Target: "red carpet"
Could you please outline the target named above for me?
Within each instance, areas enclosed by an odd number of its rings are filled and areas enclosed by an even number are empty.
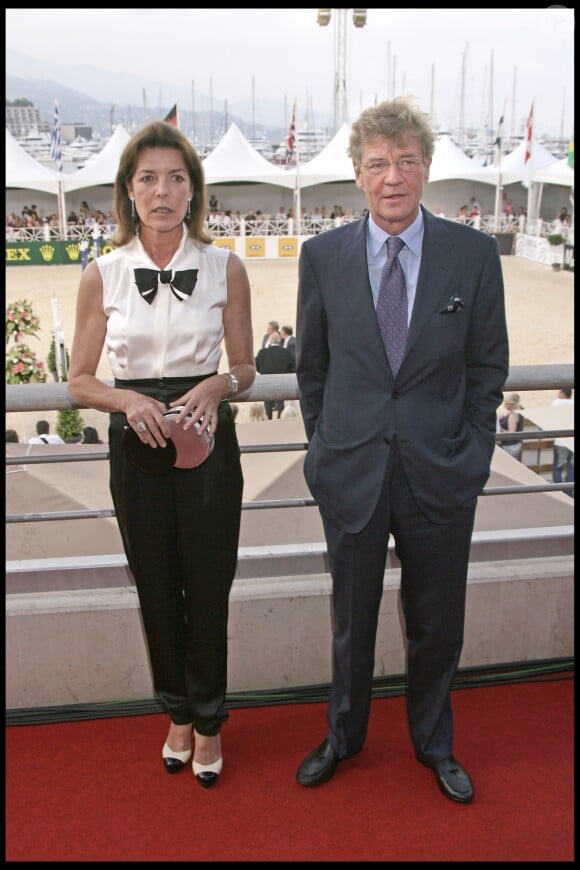
[[[433,774],[415,760],[408,735],[403,697],[374,699],[367,743],[361,754],[341,764],[331,782],[309,790],[297,785],[294,774],[303,756],[325,736],[325,703],[232,709],[223,733],[224,771],[215,787],[205,791],[196,784],[190,767],[174,776],[164,773],[160,752],[168,728],[165,714],[7,727],[6,749],[6,861],[152,862],[282,861],[573,861],[573,679],[454,690],[455,754],[472,774],[476,794],[472,805],[456,805],[439,793]]]

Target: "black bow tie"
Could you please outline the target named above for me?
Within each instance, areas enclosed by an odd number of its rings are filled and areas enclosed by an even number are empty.
[[[180,301],[191,295],[196,284],[198,269],[190,269],[182,271],[161,271],[144,268],[135,268],[134,271],[136,284],[142,297],[151,305],[158,291],[158,281],[164,284],[169,284],[174,296]]]

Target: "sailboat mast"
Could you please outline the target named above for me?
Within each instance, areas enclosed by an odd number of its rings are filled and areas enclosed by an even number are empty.
[[[434,100],[435,78],[435,66],[436,65],[432,64],[431,69],[431,81],[430,104],[430,114],[434,122]]]
[[[253,74],[251,82],[252,83],[251,94],[251,106],[252,128],[252,145],[255,146],[255,139],[256,135],[255,124],[255,78]]]
[[[459,123],[458,140],[458,144],[462,149],[464,148],[465,106],[465,89],[466,67],[466,62],[468,47],[467,43],[463,54],[462,65],[461,85],[460,102]]]
[[[517,133],[516,120],[516,93],[517,71],[517,67],[514,67],[513,77],[512,96],[512,107],[511,114],[512,118],[511,133],[512,140]]]
[[[493,146],[494,138],[494,109],[493,105],[494,101],[494,54],[492,49],[491,53],[490,68],[489,113],[489,144]]]

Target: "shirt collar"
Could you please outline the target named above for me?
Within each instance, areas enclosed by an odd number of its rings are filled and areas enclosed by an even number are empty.
[[[413,254],[419,255],[420,253],[424,222],[422,209],[420,208],[417,216],[413,223],[402,232],[400,236]],[[369,212],[368,225],[368,232],[370,243],[370,250],[374,257],[378,256],[380,250],[390,235],[377,225]]]

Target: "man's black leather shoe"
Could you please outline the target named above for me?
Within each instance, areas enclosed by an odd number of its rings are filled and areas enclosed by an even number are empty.
[[[452,755],[447,758],[434,763],[425,762],[419,759],[425,765],[433,770],[439,787],[443,794],[450,799],[457,802],[468,803],[473,799],[474,793],[473,785],[467,772]]]
[[[300,766],[297,773],[297,781],[304,786],[314,786],[322,784],[328,781],[333,775],[340,760],[338,756],[331,745],[330,740],[327,738],[314,750],[306,757]]]

